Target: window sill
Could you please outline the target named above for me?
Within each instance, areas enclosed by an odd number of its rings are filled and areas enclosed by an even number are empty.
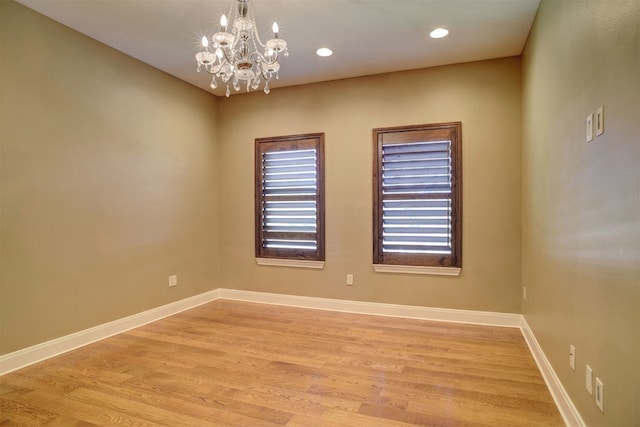
[[[325,261],[296,260],[289,259],[268,258],[256,258],[257,265],[266,266],[289,267],[301,268],[320,269],[324,269]]]
[[[459,276],[462,268],[452,267],[432,267],[418,266],[398,265],[374,264],[373,266],[375,273],[391,273],[414,274],[430,275],[453,276]]]

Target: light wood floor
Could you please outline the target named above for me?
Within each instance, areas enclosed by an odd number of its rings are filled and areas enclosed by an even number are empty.
[[[564,425],[519,329],[479,326],[360,315],[219,300],[0,377],[0,425],[64,425],[273,426],[319,427],[332,426],[511,426]]]

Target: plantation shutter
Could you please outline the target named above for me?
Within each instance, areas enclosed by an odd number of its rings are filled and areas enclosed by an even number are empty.
[[[374,234],[378,240],[374,242],[374,263],[436,266],[458,266],[460,255],[459,221],[460,203],[458,195],[459,181],[456,177],[458,159],[456,158],[459,133],[458,125],[437,125],[432,127],[405,128],[376,131],[377,175],[374,183],[377,199],[374,208]]]
[[[299,136],[256,140],[256,257],[316,260],[324,260],[323,242],[323,229],[322,143],[323,136],[319,135],[305,135]]]

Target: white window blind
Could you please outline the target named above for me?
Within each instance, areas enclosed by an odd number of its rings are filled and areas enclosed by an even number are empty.
[[[452,247],[451,220],[451,191],[452,187],[451,166],[451,141],[432,141],[401,144],[382,144],[382,208],[383,212],[382,229],[382,252],[425,254],[451,254]],[[396,196],[389,199],[389,195]]]
[[[315,251],[318,247],[317,224],[317,207],[316,198],[318,193],[317,166],[317,149],[312,149],[302,150],[276,151],[263,153],[262,163],[263,201],[263,245],[267,248],[310,250]]]

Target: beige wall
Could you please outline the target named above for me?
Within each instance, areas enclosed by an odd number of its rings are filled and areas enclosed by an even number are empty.
[[[523,66],[523,277],[529,295],[523,307],[526,318],[563,384],[589,426],[625,426],[640,425],[640,47],[640,3],[636,0],[570,1],[543,1],[525,51]],[[601,413],[585,390],[585,364],[589,364],[604,383],[605,411]],[[585,144],[585,120],[600,104],[605,108],[605,134]],[[577,348],[576,372],[568,367],[568,350],[571,343]]]
[[[521,102],[520,60],[516,58],[502,59],[323,83],[275,90],[267,97],[260,93],[224,98],[219,101],[219,166],[222,282],[228,288],[364,301],[504,312],[520,312],[521,250],[521,184],[520,180]],[[463,269],[459,278],[431,276],[373,273],[372,265],[372,129],[379,127],[461,121],[463,132]],[[326,197],[326,267],[320,271],[291,268],[256,266],[254,255],[254,138],[305,133],[325,131]],[[354,273],[354,287],[345,286],[346,273]]]
[[[215,288],[218,270],[215,166],[216,98],[77,33],[11,1],[0,1],[1,37],[0,127],[1,137],[1,212],[0,355]],[[179,286],[168,289],[168,275],[178,274]]]

